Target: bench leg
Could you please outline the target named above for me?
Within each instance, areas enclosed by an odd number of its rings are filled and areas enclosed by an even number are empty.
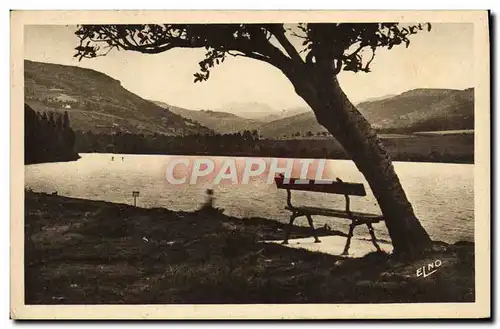
[[[297,212],[293,212],[290,218],[289,224],[286,229],[285,238],[282,244],[288,244],[288,240],[290,231],[293,225],[293,223],[296,217],[298,217],[298,213]]]
[[[376,240],[376,235],[375,237],[374,229],[371,223],[366,223],[367,226],[371,237],[371,240],[373,244],[376,248],[378,252],[382,251],[378,244]]]
[[[345,247],[341,255],[348,255],[348,252],[353,234],[354,230],[357,225],[357,224],[353,221],[350,225],[349,231]]]
[[[315,241],[313,242],[318,243],[320,243],[321,242],[317,236],[313,223],[312,216],[310,215],[306,215],[310,228],[311,226],[312,233],[314,237]]]

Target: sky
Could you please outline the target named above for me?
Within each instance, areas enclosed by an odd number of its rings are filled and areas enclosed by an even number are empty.
[[[277,110],[306,106],[304,101],[295,94],[293,86],[279,70],[266,63],[241,57],[229,58],[221,65],[212,70],[209,81],[193,84],[193,74],[198,71],[198,63],[204,56],[204,49],[175,49],[159,54],[144,54],[128,51],[112,51],[107,56],[79,61],[73,57],[79,39],[74,34],[77,26],[49,25],[25,26],[25,45],[24,58],[29,60],[90,68],[104,73],[120,81],[123,87],[145,99],[156,100],[193,110],[220,109],[229,104],[253,102],[264,103]],[[431,32],[423,32],[412,36],[409,48],[397,47],[390,50],[382,49],[377,51],[377,55],[371,65],[371,73],[342,72],[339,76],[340,84],[351,101],[355,103],[372,98],[395,94],[417,88],[440,88],[463,89],[472,87],[474,83],[473,56],[473,25],[464,23],[433,23]]]

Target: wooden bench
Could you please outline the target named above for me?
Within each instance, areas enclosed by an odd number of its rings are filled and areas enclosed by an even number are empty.
[[[323,216],[341,218],[351,220],[347,241],[344,249],[341,255],[347,255],[355,227],[359,225],[367,225],[371,238],[372,243],[376,247],[377,251],[381,251],[376,239],[372,224],[377,223],[384,220],[381,215],[359,212],[350,211],[350,196],[366,196],[366,192],[363,184],[343,182],[339,177],[336,181],[328,180],[323,180],[319,181],[309,180],[309,182],[300,181],[296,178],[289,178],[288,181],[281,175],[274,178],[278,189],[287,189],[287,204],[286,209],[292,212],[283,244],[287,244],[290,231],[296,218],[304,215],[307,219],[316,243],[321,242],[316,234],[313,223],[312,216],[316,215]],[[291,190],[298,190],[323,193],[344,195],[345,199],[345,210],[305,206],[296,206],[292,205],[291,194]]]

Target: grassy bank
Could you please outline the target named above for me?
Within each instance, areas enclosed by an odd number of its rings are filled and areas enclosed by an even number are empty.
[[[283,224],[269,219],[239,219],[212,212],[173,212],[163,208],[151,209],[136,208],[132,206],[27,192],[25,224],[26,243],[25,252],[25,292],[27,304],[80,304],[109,303],[115,304],[194,303],[328,303],[457,302],[474,300],[474,265],[473,246],[465,243],[441,247],[426,259],[411,263],[400,263],[381,253],[372,253],[358,260],[288,248],[280,245],[260,242],[283,238]],[[443,263],[436,273],[424,279],[415,275],[418,268],[437,259]],[[296,227],[291,238],[309,236],[308,228]],[[333,234],[320,229],[319,235]]]

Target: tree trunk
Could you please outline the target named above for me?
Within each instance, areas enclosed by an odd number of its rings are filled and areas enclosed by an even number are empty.
[[[393,244],[395,254],[409,256],[417,255],[430,246],[431,241],[427,233],[418,220],[397,176],[389,156],[373,128],[349,100],[341,88],[333,72],[323,68],[322,70],[316,70],[308,74],[300,74],[296,71],[287,75],[294,85],[297,93],[311,106],[319,123],[325,127],[337,140],[344,148],[368,182],[384,216],[386,225]]]

